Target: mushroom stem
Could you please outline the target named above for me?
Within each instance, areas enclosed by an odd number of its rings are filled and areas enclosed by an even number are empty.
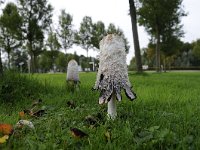
[[[117,115],[116,106],[116,98],[115,94],[112,94],[110,101],[108,103],[108,118],[111,119],[115,119]]]

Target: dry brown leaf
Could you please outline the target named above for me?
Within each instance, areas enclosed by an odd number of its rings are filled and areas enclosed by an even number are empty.
[[[73,137],[78,139],[81,138],[86,137],[89,135],[85,133],[79,129],[75,128],[70,128],[71,133]]]
[[[12,125],[8,124],[0,124],[0,133],[5,134],[3,135],[8,135],[13,133],[13,129]]]

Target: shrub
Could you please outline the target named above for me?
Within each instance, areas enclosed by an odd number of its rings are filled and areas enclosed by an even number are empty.
[[[18,73],[13,71],[8,71],[10,72],[5,72],[3,76],[0,80],[0,102],[6,102],[13,103],[17,101],[22,101],[33,98],[39,96],[39,94],[45,92],[45,90],[44,85],[42,85],[35,79],[30,76]]]

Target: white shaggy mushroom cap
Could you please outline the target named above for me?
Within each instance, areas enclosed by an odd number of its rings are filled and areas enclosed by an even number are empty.
[[[67,69],[67,78],[66,76],[67,81],[79,81],[79,77],[78,66],[77,62],[73,59],[69,61]]]
[[[131,90],[131,85],[129,81],[127,69],[126,59],[125,46],[124,40],[120,36],[112,34],[109,34],[101,40],[100,44],[99,67],[96,82],[94,88],[100,90],[100,95],[99,102],[100,104],[105,103],[107,103],[110,99],[113,93],[116,95],[117,100],[121,101],[121,91],[122,87],[124,89],[126,94],[129,99],[134,100],[136,97],[135,93]]]

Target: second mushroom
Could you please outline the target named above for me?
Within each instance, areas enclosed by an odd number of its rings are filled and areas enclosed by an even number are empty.
[[[67,73],[66,80],[68,84],[68,86],[73,92],[76,88],[76,86],[77,88],[80,82],[79,78],[78,63],[73,59],[69,61],[67,68]]]

